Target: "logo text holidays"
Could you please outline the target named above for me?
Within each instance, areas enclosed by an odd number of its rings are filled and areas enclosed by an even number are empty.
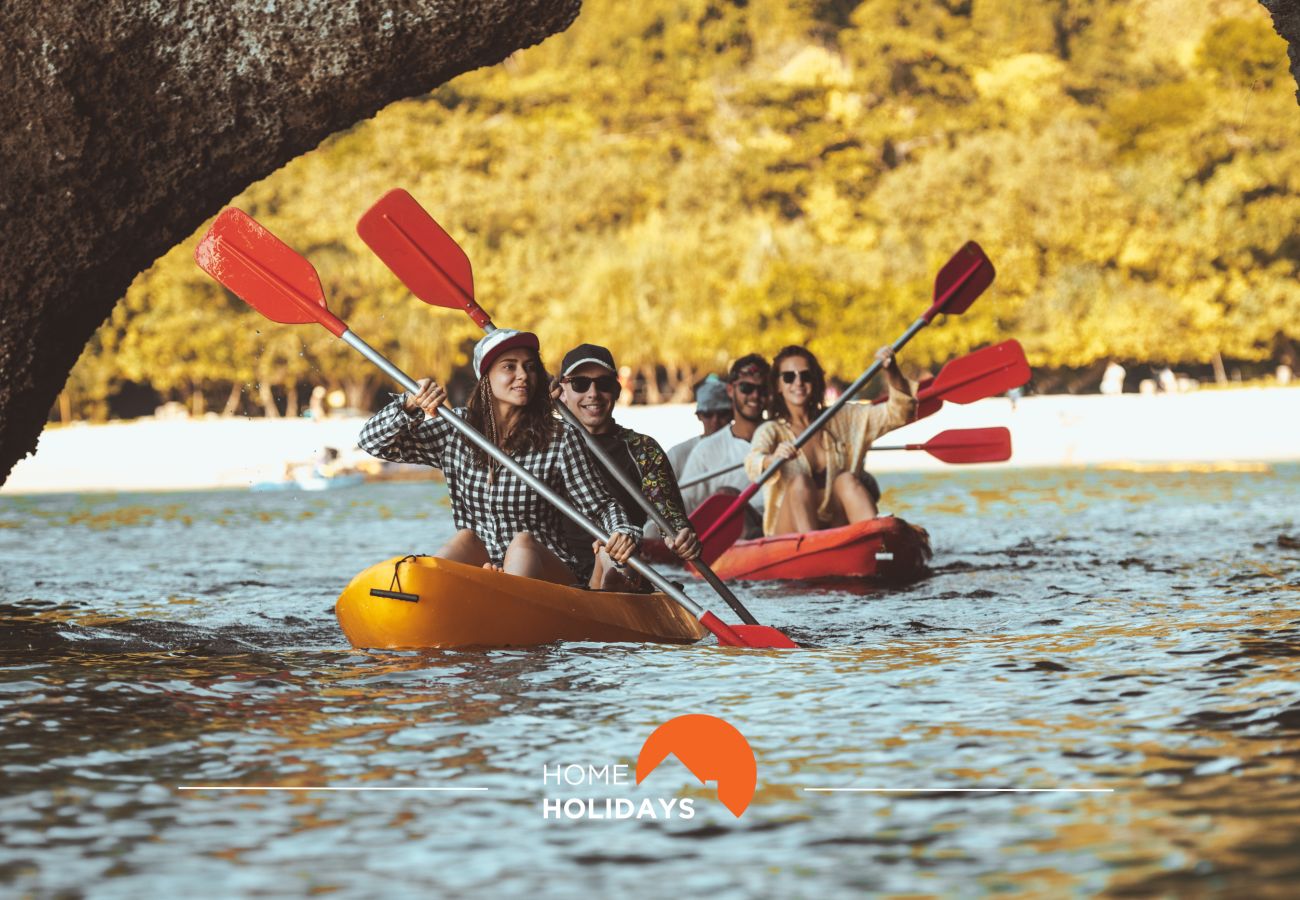
[[[692,798],[673,798],[657,796],[628,796],[636,787],[628,766],[623,764],[599,764],[561,763],[543,765],[543,785],[546,792],[542,802],[543,818],[558,820],[649,820],[691,819],[696,815]]]

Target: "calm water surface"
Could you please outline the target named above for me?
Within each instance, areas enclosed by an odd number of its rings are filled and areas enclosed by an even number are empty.
[[[737,591],[756,614],[812,648],[788,653],[587,644],[488,652],[366,652],[349,649],[331,614],[334,597],[354,573],[390,555],[432,550],[451,529],[444,491],[432,483],[371,485],[324,495],[223,493],[0,498],[0,770],[0,888],[20,895],[281,894],[400,895],[419,890],[510,896],[604,890],[625,894],[845,896],[866,890],[904,894],[1287,894],[1300,878],[1300,466],[1256,472],[1023,471],[888,476],[885,508],[930,528],[936,550],[934,576],[906,589],[765,584]],[[634,763],[642,742],[665,719],[697,711],[724,716],[747,736],[759,760],[759,793],[738,820],[672,759],[639,788],[544,786],[544,765]],[[694,797],[693,820],[544,820],[544,797]],[[192,785],[476,787],[474,793],[178,791]],[[959,793],[954,788],[1112,788],[1112,793]],[[813,787],[934,788],[918,793],[815,793]]]

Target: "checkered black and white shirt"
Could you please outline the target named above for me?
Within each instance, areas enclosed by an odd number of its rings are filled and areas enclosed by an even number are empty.
[[[399,397],[379,411],[363,427],[358,445],[373,456],[397,462],[425,464],[442,470],[449,488],[455,527],[472,530],[482,541],[492,562],[500,565],[510,541],[520,532],[529,531],[584,580],[588,577],[565,543],[562,514],[510,471],[499,467],[489,484],[488,471],[477,463],[475,449],[441,417],[427,417],[420,411],[406,414]],[[640,532],[605,486],[580,436],[572,428],[559,426],[550,445],[538,452],[526,452],[513,459],[607,532],[618,530],[640,540]],[[465,407],[450,410],[464,420]]]

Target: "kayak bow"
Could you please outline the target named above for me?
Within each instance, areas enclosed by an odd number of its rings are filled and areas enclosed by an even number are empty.
[[[594,591],[496,572],[431,556],[405,556],[384,561],[361,572],[345,588],[335,608],[342,631],[354,647],[376,649],[456,648],[463,647],[526,647],[561,641],[694,643],[709,633],[692,615],[664,594],[634,594]]]

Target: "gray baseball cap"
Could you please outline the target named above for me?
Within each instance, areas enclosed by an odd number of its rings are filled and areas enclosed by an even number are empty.
[[[726,392],[726,385],[717,376],[710,374],[696,389],[695,393],[696,409],[696,414],[714,412],[730,412],[732,408],[731,402]]]

